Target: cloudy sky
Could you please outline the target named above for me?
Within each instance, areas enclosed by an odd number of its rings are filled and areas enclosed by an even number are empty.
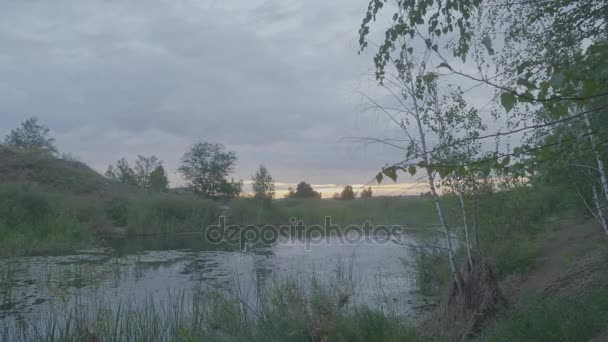
[[[366,146],[343,138],[392,134],[389,122],[380,115],[365,110],[366,102],[360,93],[375,94],[376,87],[367,75],[371,72],[372,58],[370,54],[358,55],[357,31],[368,0],[71,0],[21,0],[1,2],[0,10],[0,133],[4,134],[28,117],[36,116],[54,131],[60,151],[70,153],[102,173],[109,163],[123,156],[133,160],[138,154],[155,155],[165,162],[173,186],[183,183],[176,171],[181,157],[191,144],[200,139],[224,144],[239,155],[235,178],[249,180],[259,164],[265,164],[283,189],[302,180],[315,184],[329,195],[337,185],[367,183],[384,164],[400,160],[399,150],[378,146]],[[376,189],[380,192],[395,194],[420,192],[407,184]]]

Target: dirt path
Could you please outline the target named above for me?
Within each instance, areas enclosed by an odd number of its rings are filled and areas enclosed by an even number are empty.
[[[525,274],[508,277],[501,285],[506,296],[511,302],[516,302],[521,293],[532,291],[542,291],[551,285],[560,274],[564,273],[571,262],[575,259],[584,255],[594,245],[602,241],[603,237],[601,232],[593,220],[588,222],[570,224],[563,222],[556,224],[554,229],[550,234],[547,240],[540,242],[538,262],[534,269]]]

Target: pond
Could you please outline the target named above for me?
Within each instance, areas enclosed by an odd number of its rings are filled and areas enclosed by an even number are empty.
[[[162,301],[183,292],[216,290],[234,294],[251,307],[256,307],[260,291],[273,286],[285,279],[294,279],[306,287],[313,281],[332,286],[343,286],[349,289],[349,302],[358,305],[391,307],[401,315],[414,319],[423,310],[432,304],[432,300],[419,295],[415,290],[415,281],[411,267],[407,262],[409,256],[408,247],[372,237],[356,243],[346,243],[337,236],[328,236],[323,242],[292,238],[280,239],[271,244],[245,245],[244,250],[226,245],[212,245],[205,243],[199,234],[181,234],[169,236],[108,239],[103,248],[81,251],[69,255],[16,257],[3,259],[0,269],[0,332],[18,328],[21,321],[38,322],[41,316],[51,314],[58,304],[89,303],[102,300],[117,308],[122,303],[149,300]]]

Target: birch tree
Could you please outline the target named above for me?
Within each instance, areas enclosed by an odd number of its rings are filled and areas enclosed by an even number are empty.
[[[429,188],[445,239],[451,271],[458,285],[461,281],[455,259],[454,233],[453,228],[447,220],[438,189],[439,175],[455,165],[442,165],[446,157],[459,149],[459,138],[474,138],[475,132],[483,127],[476,111],[468,108],[460,89],[438,90],[438,75],[427,70],[431,47],[425,53],[418,55],[404,51],[400,56],[400,60],[394,63],[395,74],[387,73],[382,85],[391,95],[397,107],[383,106],[377,103],[378,108],[394,123],[399,127],[407,144],[403,149],[405,153],[404,160],[393,165],[385,167],[376,177],[379,183],[386,176],[396,181],[399,171],[404,171],[414,175],[419,169],[423,171],[426,184]]]

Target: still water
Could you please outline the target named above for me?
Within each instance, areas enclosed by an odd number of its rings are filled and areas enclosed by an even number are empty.
[[[102,298],[114,304],[151,299],[159,301],[181,291],[202,291],[212,289],[234,294],[255,308],[256,295],[260,290],[287,279],[295,280],[306,287],[313,279],[329,286],[344,286],[350,288],[349,301],[356,305],[393,307],[400,315],[414,318],[432,302],[416,293],[413,273],[408,265],[408,247],[389,242],[370,239],[353,244],[347,244],[337,237],[330,237],[323,243],[309,244],[306,240],[282,239],[268,245],[248,246],[243,250],[231,246],[209,245],[197,234],[183,234],[174,236],[119,239],[109,240],[103,248],[81,251],[70,255],[5,258],[0,262],[0,327],[15,326],[22,320],[33,321],[58,302],[68,303],[75,300],[89,302]]]

